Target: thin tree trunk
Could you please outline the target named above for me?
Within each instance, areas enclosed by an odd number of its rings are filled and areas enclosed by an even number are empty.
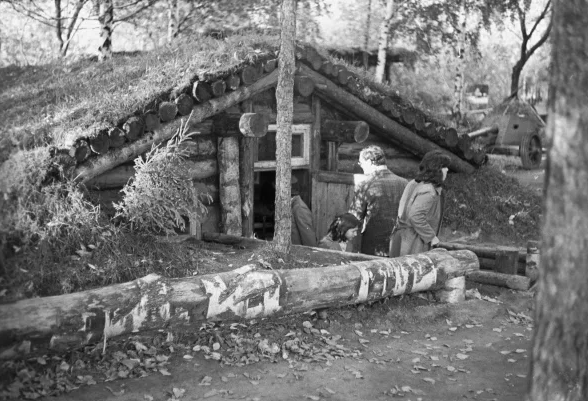
[[[375,78],[376,82],[383,82],[385,74],[386,66],[386,62],[388,46],[388,39],[391,22],[394,11],[394,0],[387,0],[385,17],[383,21],[381,26],[378,50],[378,60],[376,70]]]
[[[372,0],[368,0],[367,13],[366,25],[364,33],[364,40],[363,49],[364,51],[362,59],[363,65],[366,70],[368,69],[369,44],[370,32],[371,22],[371,18]]]
[[[112,34],[114,14],[113,7],[113,0],[103,0],[102,5],[103,6],[102,11],[99,17],[99,21],[101,26],[100,42],[99,51],[99,56],[100,60],[108,59],[112,57]]]
[[[178,24],[179,18],[178,11],[179,13],[178,6],[178,0],[168,0],[168,32],[167,40],[169,44],[177,37],[178,33]]]
[[[549,117],[547,130],[552,142],[548,160],[546,194],[541,255],[541,274],[539,280],[536,306],[530,398],[535,401],[572,400],[587,400],[588,394],[588,255],[586,251],[588,227],[588,186],[580,183],[588,183],[588,115],[586,111],[588,87],[588,55],[585,48],[588,19],[588,3],[583,0],[555,0],[553,11],[553,36]]]
[[[291,127],[293,119],[293,103],[295,59],[296,11],[296,0],[282,0],[282,13],[280,47],[278,63],[279,67],[278,80],[276,92],[277,104],[276,163],[276,227],[274,240],[277,250],[283,252],[289,252],[291,241],[291,190],[290,186],[291,180]]]
[[[56,33],[57,39],[59,43],[59,52],[61,55],[64,45],[64,43],[62,33],[62,29],[63,25],[62,21],[61,4],[61,0],[54,0],[55,11],[56,27]]]
[[[86,4],[87,0],[78,0],[75,10],[70,19],[69,23],[67,27],[64,45],[61,49],[61,57],[65,57],[67,54],[72,37],[74,33],[74,28],[80,13],[84,5]]]
[[[460,8],[460,14],[459,31],[457,49],[456,72],[454,87],[454,104],[452,112],[455,119],[459,124],[462,115],[463,101],[464,71],[465,65],[465,47],[466,45],[465,40],[466,18],[465,0],[462,0]]]

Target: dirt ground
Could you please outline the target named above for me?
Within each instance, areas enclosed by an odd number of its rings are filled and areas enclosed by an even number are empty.
[[[164,372],[155,372],[144,378],[116,380],[91,386],[82,385],[79,389],[53,399],[84,401],[108,400],[112,401],[230,399],[261,400],[385,400],[391,399],[452,401],[461,399],[515,401],[522,400],[527,388],[532,330],[532,294],[502,290],[495,287],[477,288],[484,299],[471,299],[459,304],[447,305],[431,303],[415,294],[370,305],[329,310],[330,325],[321,330],[311,331],[309,336],[334,340],[349,352],[346,356],[319,360],[282,355],[242,366],[229,366],[207,357],[205,352],[181,347],[170,353],[169,364]],[[259,337],[266,337],[268,328],[289,325],[289,338],[303,334],[303,330],[318,323],[309,314],[290,318],[253,322]]]

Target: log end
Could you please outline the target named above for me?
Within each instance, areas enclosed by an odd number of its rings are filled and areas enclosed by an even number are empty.
[[[171,102],[162,102],[159,107],[159,116],[161,121],[163,122],[167,122],[173,120],[176,116],[178,112],[178,108],[176,104]]]
[[[191,113],[194,106],[194,100],[190,95],[186,94],[181,94],[175,99],[175,103],[177,107],[177,111],[179,115],[183,116],[188,115]]]
[[[366,122],[362,121],[360,121],[356,128],[356,129],[354,133],[354,138],[356,143],[361,143],[365,141],[369,135],[369,126]]]

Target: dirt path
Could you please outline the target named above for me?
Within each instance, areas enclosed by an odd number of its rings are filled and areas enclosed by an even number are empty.
[[[157,371],[144,378],[120,380],[89,386],[84,385],[71,393],[51,399],[85,401],[108,400],[112,401],[230,399],[263,400],[384,400],[390,399],[451,401],[465,399],[513,401],[522,400],[527,388],[530,340],[532,335],[531,308],[533,301],[531,294],[500,290],[495,287],[483,287],[480,291],[501,303],[473,299],[453,306],[431,303],[413,295],[365,307],[344,308],[330,311],[330,325],[325,332],[313,331],[312,335],[333,339],[352,353],[346,357],[315,362],[305,358],[276,358],[277,363],[261,362],[243,366],[223,366],[217,361],[205,358],[202,352],[177,350],[173,353],[166,371],[172,374],[164,376]],[[291,338],[302,334],[305,319],[312,321],[308,314],[287,319],[299,330],[285,334]],[[261,339],[266,334],[260,329]]]

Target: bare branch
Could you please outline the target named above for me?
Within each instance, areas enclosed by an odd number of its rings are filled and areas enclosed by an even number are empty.
[[[545,18],[549,10],[551,4],[551,0],[548,0],[544,9],[535,22],[532,28],[529,33],[529,37],[531,37],[541,21]]]
[[[543,35],[536,44],[532,46],[526,54],[526,58],[529,58],[537,49],[543,45],[549,36],[552,28],[552,22],[550,18],[550,21]]]
[[[525,17],[526,19],[526,13],[521,7],[519,3],[517,3],[517,9],[521,31],[523,38],[524,41],[528,38],[526,30],[526,22]]]

